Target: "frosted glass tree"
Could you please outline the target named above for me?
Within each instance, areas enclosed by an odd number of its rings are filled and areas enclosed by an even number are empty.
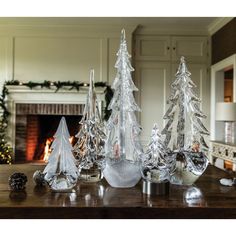
[[[94,70],[90,70],[90,85],[84,110],[83,116],[80,122],[81,126],[79,131],[76,136],[78,140],[74,147],[74,152],[75,156],[78,161],[78,165],[80,172],[80,176],[79,178],[85,181],[91,182],[95,182],[101,180],[102,176],[101,171],[101,167],[102,167],[105,155],[104,152],[104,145],[106,136],[105,136],[103,123],[101,119],[96,95],[94,85]]]
[[[206,117],[200,109],[200,105],[201,101],[194,91],[196,86],[190,77],[191,73],[188,71],[184,57],[181,57],[180,62],[175,81],[171,84],[171,95],[168,101],[170,106],[163,118],[169,120],[162,132],[165,136],[165,144],[176,156],[177,163],[176,164],[176,174],[173,178],[173,182],[181,184],[190,184],[196,180],[206,169],[208,161],[204,153],[209,149],[204,139],[204,135],[209,135],[208,131],[202,123],[202,119]]]
[[[67,191],[71,189],[76,185],[79,173],[78,169],[76,166],[76,162],[72,150],[73,149],[69,140],[70,136],[66,123],[64,116],[62,118],[59,125],[54,137],[55,138],[51,146],[52,151],[48,159],[48,163],[43,172],[45,175],[44,177],[53,191]]]
[[[167,150],[163,142],[163,140],[162,136],[159,131],[157,124],[154,124],[151,135],[151,140],[145,153],[142,158],[142,165],[141,169],[142,177],[146,180],[157,183],[160,182],[169,181],[170,177],[171,172],[172,174],[173,168],[173,161],[170,156],[168,156]]]
[[[115,66],[117,69],[117,74],[112,86],[114,94],[108,108],[112,110],[111,115],[107,123],[107,138],[105,146],[106,156],[106,165],[103,172],[106,179],[112,187],[131,187],[137,184],[141,177],[139,166],[140,162],[139,157],[142,153],[142,148],[139,140],[139,136],[141,129],[136,120],[135,111],[140,111],[140,110],[134,99],[133,92],[138,90],[132,81],[131,72],[135,70],[132,67],[130,61],[130,56],[127,50],[127,45],[125,37],[125,32],[124,28],[121,32],[121,36],[120,47],[117,54],[118,57]]]

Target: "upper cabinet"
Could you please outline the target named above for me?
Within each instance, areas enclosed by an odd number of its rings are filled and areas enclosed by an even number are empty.
[[[136,51],[135,49],[136,56],[136,60],[154,60],[169,61],[171,57],[170,50],[170,46],[171,42],[170,41],[170,37],[166,36],[137,36],[136,39]]]
[[[136,56],[136,60],[159,61],[172,61],[174,62],[179,61],[179,58],[184,55],[188,60],[188,62],[201,63],[206,63],[208,60],[208,49],[207,51],[208,38],[203,36],[150,36],[138,35],[136,38],[135,50]]]
[[[188,60],[188,62],[200,63],[204,63],[207,62],[208,52],[207,48],[207,44],[208,42],[207,37],[193,36],[181,36],[179,37],[172,37],[172,61],[179,61],[180,56],[185,56]]]

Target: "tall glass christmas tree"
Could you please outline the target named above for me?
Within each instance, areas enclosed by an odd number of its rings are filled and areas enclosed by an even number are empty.
[[[180,62],[175,81],[171,84],[171,95],[168,101],[170,106],[163,118],[169,120],[162,132],[165,136],[165,144],[176,156],[176,175],[172,178],[174,183],[185,184],[190,184],[196,180],[206,169],[208,161],[204,153],[209,149],[204,139],[204,135],[209,135],[208,131],[202,123],[202,119],[206,117],[200,109],[200,105],[201,101],[194,90],[196,86],[190,77],[191,73],[188,71],[184,57],[181,57]]]
[[[104,150],[104,145],[106,136],[105,136],[103,123],[101,119],[94,87],[94,70],[91,70],[90,75],[90,84],[83,116],[80,122],[81,125],[80,130],[76,136],[78,140],[74,147],[74,152],[75,156],[78,161],[78,165],[80,172],[80,179],[87,182],[96,182],[102,179],[101,168],[105,157]]]
[[[134,70],[131,65],[130,60],[130,56],[127,50],[127,45],[125,36],[125,32],[124,28],[121,32],[121,36],[120,47],[117,54],[118,57],[115,66],[117,69],[117,74],[112,86],[114,91],[114,95],[109,105],[109,107],[112,111],[111,115],[107,123],[107,138],[105,146],[106,156],[106,166],[103,172],[106,179],[111,186],[116,187],[131,187],[137,184],[141,177],[141,174],[139,168],[139,157],[142,153],[142,148],[139,140],[139,136],[141,129],[136,120],[135,111],[140,111],[140,110],[134,99],[133,92],[138,90],[135,86],[132,80],[131,73]]]
[[[76,162],[72,152],[72,148],[73,149],[69,140],[70,136],[66,123],[64,116],[62,118],[59,125],[54,137],[55,138],[51,146],[52,151],[48,159],[48,163],[43,172],[45,175],[44,177],[53,191],[67,191],[71,189],[76,185],[79,173],[79,172],[76,166]]]

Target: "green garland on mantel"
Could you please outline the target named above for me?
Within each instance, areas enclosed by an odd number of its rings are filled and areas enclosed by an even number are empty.
[[[10,115],[10,113],[7,108],[6,103],[6,96],[7,96],[9,92],[8,91],[7,86],[11,85],[18,86],[26,86],[32,89],[39,86],[42,88],[53,89],[57,92],[61,89],[64,88],[68,88],[68,90],[77,89],[75,90],[79,91],[81,87],[88,87],[89,85],[90,84],[76,81],[67,81],[63,82],[59,81],[51,82],[53,81],[45,81],[40,83],[38,82],[31,82],[33,81],[25,82],[23,83],[17,80],[13,80],[9,81],[6,81],[3,86],[2,93],[0,97],[0,106],[2,110],[2,113],[0,119],[0,164],[11,164],[12,162],[12,149],[8,143],[7,145],[6,138],[6,133],[8,125],[8,119]],[[113,92],[111,88],[107,83],[103,82],[96,82],[94,87],[106,87],[105,92],[105,97],[106,105],[104,113],[104,120],[108,120],[109,117],[111,112],[112,111],[108,110],[108,106],[113,96]]]

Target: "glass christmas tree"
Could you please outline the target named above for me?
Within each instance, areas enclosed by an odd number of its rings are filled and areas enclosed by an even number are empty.
[[[172,161],[170,156],[168,156],[166,147],[165,146],[163,142],[162,137],[159,131],[157,124],[154,124],[151,135],[151,140],[149,144],[148,143],[148,148],[142,158],[142,165],[141,169],[142,177],[146,180],[152,182],[158,183],[159,182],[169,181],[170,177],[171,172],[172,174],[173,168],[173,161]]]
[[[104,127],[101,119],[94,87],[94,70],[91,70],[90,75],[90,85],[87,97],[86,106],[85,104],[84,113],[82,119],[80,122],[81,125],[80,130],[76,136],[78,140],[74,147],[74,152],[75,156],[78,161],[78,165],[80,172],[80,176],[79,178],[85,181],[90,182],[96,182],[101,180],[102,176],[101,169],[104,159],[104,148],[105,138]]]
[[[192,184],[205,170],[208,164],[208,160],[204,153],[209,149],[204,139],[204,135],[209,135],[208,131],[202,123],[202,119],[206,117],[200,109],[200,105],[201,101],[194,90],[196,86],[190,77],[191,73],[188,71],[184,57],[181,57],[180,62],[175,81],[171,84],[171,95],[168,101],[170,106],[163,118],[169,120],[162,132],[165,136],[165,144],[172,152],[172,154],[176,156],[176,171],[171,182],[178,184]]]
[[[73,155],[72,150],[73,149],[69,141],[70,135],[67,127],[65,118],[62,117],[58,128],[54,136],[54,140],[51,146],[52,151],[48,159],[48,163],[43,172],[45,175],[44,177],[53,191],[67,191],[72,189],[76,185],[79,173],[79,172],[76,166],[76,161]]]
[[[107,123],[107,138],[105,146],[106,156],[106,165],[104,171],[103,169],[104,176],[108,182],[112,187],[131,187],[137,184],[141,177],[139,166],[140,162],[139,157],[142,153],[142,148],[139,140],[139,136],[141,129],[136,120],[135,111],[140,111],[140,110],[134,99],[133,92],[138,90],[132,81],[131,72],[134,71],[129,60],[131,56],[129,54],[127,50],[127,45],[125,37],[125,32],[124,28],[121,32],[121,36],[120,47],[117,54],[118,57],[115,66],[117,69],[117,74],[112,86],[114,91],[114,95],[109,105],[109,107],[112,111],[111,115]]]

